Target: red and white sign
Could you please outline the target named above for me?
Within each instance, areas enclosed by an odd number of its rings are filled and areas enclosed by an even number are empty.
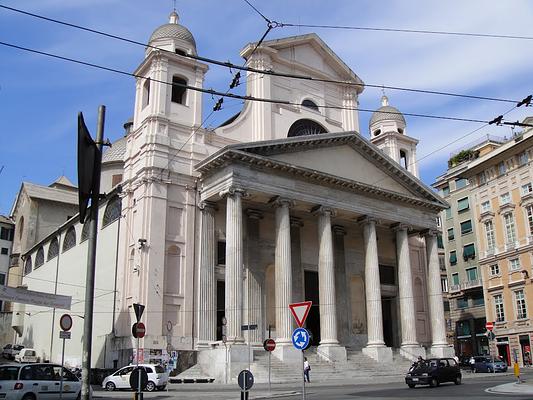
[[[304,301],[306,302],[295,303],[289,304],[290,310],[297,323],[298,327],[303,327],[312,305],[312,301]]]
[[[485,326],[487,330],[492,331],[494,327],[494,323],[492,322],[486,322],[486,326]]]
[[[274,339],[269,338],[264,341],[264,346],[263,346],[265,350],[270,352],[274,350],[276,346],[276,343]]]
[[[71,316],[68,314],[63,314],[60,319],[60,326],[63,331],[68,331],[72,328],[72,324],[73,322]]]
[[[132,330],[133,336],[136,338],[142,338],[144,337],[146,332],[146,328],[144,324],[142,322],[138,322],[133,325]]]

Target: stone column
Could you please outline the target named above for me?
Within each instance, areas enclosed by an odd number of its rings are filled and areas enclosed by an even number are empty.
[[[263,339],[263,334],[265,331],[263,311],[263,299],[264,289],[263,291],[264,274],[259,268],[260,255],[259,252],[259,221],[263,218],[263,214],[259,210],[249,209],[245,211],[248,217],[247,226],[247,268],[245,305],[246,303],[244,318],[247,324],[257,324],[259,329],[246,331],[245,334],[248,340],[254,345],[262,345]]]
[[[443,301],[441,283],[436,234],[436,231],[429,231],[425,233],[426,248],[428,267],[428,291],[430,314],[430,322],[432,334],[432,339],[431,354],[435,357],[451,357],[455,354],[453,348],[447,344],[446,335]]]
[[[321,341],[316,352],[328,361],[345,361],[347,357],[345,348],[339,345],[337,330],[336,298],[335,281],[335,271],[331,217],[335,214],[332,208],[320,206],[315,209],[315,212],[318,216],[318,234],[319,256],[318,264],[319,280],[319,295],[320,327]]]
[[[301,242],[300,231],[303,226],[303,223],[301,219],[296,217],[290,217],[291,231],[291,253],[292,275],[292,303],[301,302],[305,300],[304,295],[304,273],[301,261]]]
[[[201,211],[199,256],[198,297],[197,313],[198,339],[197,344],[198,348],[209,347],[210,342],[216,341],[216,289],[215,266],[215,230],[214,226],[215,208],[215,204],[210,202],[202,202],[199,206]]]
[[[412,275],[408,239],[408,226],[402,224],[398,224],[393,228],[396,232],[396,243],[398,270],[400,312],[401,330],[401,337],[402,339],[400,353],[406,358],[412,360],[417,359],[419,355],[425,358],[425,350],[418,344],[416,337],[416,320],[412,279]]]
[[[381,294],[381,290],[376,232],[376,220],[371,218],[365,218],[363,221],[363,226],[365,253],[365,289],[366,303],[367,325],[368,341],[367,346],[363,349],[363,353],[373,358],[379,362],[392,362],[392,350],[385,346],[383,334],[383,324]]]
[[[275,209],[275,244],[275,291],[276,341],[278,346],[275,353],[276,357],[282,360],[291,359],[296,359],[297,355],[292,345],[292,339],[293,323],[291,314],[288,306],[292,301],[292,276],[291,253],[290,220],[289,210],[293,203],[291,200],[276,198],[273,202]]]
[[[227,322],[227,341],[231,343],[244,343],[241,327],[242,323],[243,289],[243,246],[242,223],[242,198],[244,191],[238,188],[231,188],[223,194],[227,197],[226,220],[226,259],[225,282],[225,315]]]
[[[332,228],[334,236],[334,249],[335,271],[336,305],[337,303],[337,318],[338,340],[342,343],[346,343],[349,339],[351,328],[351,308],[346,269],[344,236],[346,235],[346,231],[343,226],[335,225]]]

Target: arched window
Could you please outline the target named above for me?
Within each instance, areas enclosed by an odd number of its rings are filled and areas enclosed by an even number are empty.
[[[323,126],[312,120],[306,119],[300,119],[292,124],[290,128],[288,133],[288,137],[292,137],[318,134],[327,133],[327,130]]]
[[[406,169],[408,169],[408,164],[407,155],[405,151],[404,150],[400,150],[400,165]]]
[[[306,107],[318,112],[319,110],[319,109],[316,103],[315,104],[312,100],[306,99],[302,101],[302,106]]]
[[[182,104],[186,104],[186,89],[183,85],[187,85],[187,81],[179,76],[173,76],[172,81],[172,86],[171,101],[175,103]]]
[[[36,269],[44,264],[44,250],[42,246],[37,250],[35,261],[35,267]]]
[[[74,228],[75,227],[70,227],[66,232],[63,244],[63,252],[65,252],[70,249],[76,245],[76,232]]]
[[[149,105],[150,97],[150,91],[151,79],[149,78],[147,78],[144,83],[143,85],[142,96],[142,108],[144,108]]]
[[[121,212],[121,202],[119,196],[115,196],[109,200],[106,207],[103,218],[102,227],[103,228],[116,220],[120,218]]]
[[[48,250],[47,259],[48,261],[52,259],[58,255],[59,253],[59,245],[58,240],[59,239],[56,238],[52,239],[49,245]]]
[[[177,246],[173,245],[168,248],[166,253],[165,274],[165,278],[164,293],[173,294],[179,294],[180,292],[181,264],[180,250]]]
[[[81,235],[80,243],[88,239],[89,235],[90,227],[90,223],[91,219],[87,219],[83,225]]]
[[[25,261],[24,268],[24,275],[26,275],[32,272],[32,261],[30,256],[28,256]]]
[[[377,136],[381,134],[381,129],[376,129],[374,132],[374,136]]]

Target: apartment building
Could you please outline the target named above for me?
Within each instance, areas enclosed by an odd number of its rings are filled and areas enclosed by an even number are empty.
[[[467,167],[461,173],[461,177],[469,180],[469,206],[476,223],[476,232],[478,247],[478,261],[482,279],[486,316],[488,321],[493,321],[495,338],[490,344],[491,353],[500,355],[509,363],[517,361],[522,365],[531,363],[531,342],[533,338],[532,314],[533,310],[533,285],[532,281],[533,243],[533,129],[528,127],[498,147],[468,163]],[[533,117],[528,117],[523,123],[533,125]]]
[[[479,261],[479,247],[477,237],[477,220],[475,216],[475,200],[472,196],[472,188],[469,181],[464,175],[471,163],[479,157],[487,154],[505,143],[505,139],[491,136],[485,136],[479,140],[466,146],[466,148],[452,155],[449,161],[448,169],[433,185],[450,206],[441,215],[442,240],[444,249],[442,258],[447,274],[447,282],[443,282],[443,291],[446,285],[449,305],[449,319],[448,326],[452,334],[456,355],[467,356],[489,353],[489,345],[485,328],[486,323],[482,276]]]

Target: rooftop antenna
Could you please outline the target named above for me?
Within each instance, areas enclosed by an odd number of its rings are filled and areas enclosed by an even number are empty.
[[[176,12],[176,0],[173,0],[173,11]]]

